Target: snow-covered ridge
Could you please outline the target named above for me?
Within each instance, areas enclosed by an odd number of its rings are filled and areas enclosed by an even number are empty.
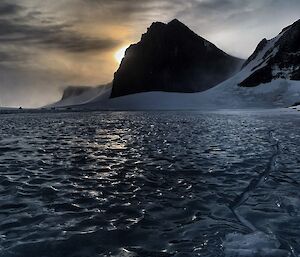
[[[278,51],[278,47],[275,47],[275,45],[281,37],[282,35],[282,33],[276,37],[270,40],[263,41],[261,42],[265,42],[264,46],[262,50],[258,52],[257,56],[248,63],[247,66],[246,66],[243,68],[253,72],[267,65],[267,61],[271,58],[275,56]]]
[[[300,80],[300,60],[299,56],[300,46],[300,20],[290,26],[282,30],[282,32],[276,37],[270,40],[263,39],[260,43],[255,51],[244,64],[243,68],[249,75],[239,82],[239,85],[245,87],[254,87],[264,83],[270,83],[272,80],[279,79]]]

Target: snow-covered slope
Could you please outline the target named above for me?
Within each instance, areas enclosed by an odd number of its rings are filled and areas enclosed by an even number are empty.
[[[61,107],[72,106],[80,109],[119,110],[187,110],[212,109],[221,109],[225,108],[229,109],[248,108],[263,108],[286,107],[290,106],[299,101],[300,97],[300,82],[281,79],[278,79],[266,84],[262,84],[256,87],[250,88],[239,87],[238,84],[244,76],[244,70],[238,74],[238,75],[207,91],[200,93],[180,93],[152,92],[135,94],[112,99],[109,98],[110,90],[99,93],[96,97],[93,90],[81,95],[60,102],[52,106]],[[88,95],[93,97],[87,101]]]
[[[62,107],[67,107],[79,105],[90,104],[94,102],[94,101],[99,102],[108,99],[111,93],[112,88],[111,84],[106,84],[108,85],[103,85],[96,87],[70,87],[65,90],[63,96],[61,100],[53,104],[46,106],[47,107],[53,107],[57,108]]]
[[[262,83],[268,83],[273,80],[277,79],[300,80],[300,19],[297,22],[286,28],[276,37],[270,40],[263,39],[255,51],[244,64],[244,68],[248,71],[248,75],[239,84],[240,86],[247,87],[254,87],[259,85]]]
[[[267,84],[261,85],[255,88],[242,88],[236,85],[236,78],[229,80],[214,88],[201,93],[189,93],[185,94],[181,93],[152,92],[136,94],[112,99],[108,99],[100,101],[94,101],[77,107],[86,109],[119,110],[188,110],[211,109],[217,109],[262,108],[288,107],[300,99],[300,83],[298,82],[280,79]]]

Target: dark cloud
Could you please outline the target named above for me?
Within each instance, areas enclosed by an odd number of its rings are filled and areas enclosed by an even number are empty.
[[[85,35],[77,31],[72,22],[68,21],[68,17],[66,20],[61,20],[56,17],[52,17],[39,10],[35,10],[27,9],[11,1],[11,3],[4,2],[0,3],[0,63],[17,62],[22,62],[31,55],[24,53],[24,47],[33,49],[37,48],[44,49],[55,49],[71,53],[79,53],[96,51],[101,52],[114,48],[119,44],[119,41],[105,36],[102,38]],[[10,52],[12,47],[14,47],[14,52]],[[23,49],[18,49],[21,45]]]
[[[0,22],[0,44],[6,43],[13,44],[31,44],[29,46],[34,47],[55,48],[71,52],[99,51],[103,51],[114,47],[120,42],[107,38],[102,39],[94,37],[89,37],[81,34],[77,32],[71,30],[68,26],[64,25],[29,25],[17,23],[13,21],[1,19]]]
[[[16,4],[12,3],[11,3],[4,2],[0,3],[0,14],[1,16],[6,15],[11,15],[16,14],[23,9],[22,8],[22,7]]]
[[[103,21],[113,20],[119,24],[124,25],[131,22],[130,26],[148,26],[151,21],[161,20],[165,21],[168,19],[177,18],[182,19],[198,32],[204,34],[217,29],[218,25],[220,30],[227,26],[238,26],[237,22],[246,23],[245,18],[258,11],[257,9],[270,8],[268,4],[279,5],[283,4],[287,0],[266,0],[264,4],[260,1],[247,0],[243,1],[237,0],[169,0],[99,0],[81,0],[69,1],[65,0],[66,4],[69,8],[63,20],[60,20],[56,17],[49,18],[39,10],[30,10],[25,14],[20,15],[20,11],[26,8],[13,3],[5,3],[0,4],[0,13],[14,15],[14,17],[0,19],[0,43],[19,44],[27,44],[33,47],[37,47],[57,49],[73,53],[95,51],[105,51],[116,47],[121,42],[106,35],[99,37],[88,36],[76,31],[76,25],[83,23],[91,17],[95,22],[99,22],[99,27]],[[81,15],[79,20],[74,22],[77,13]],[[75,13],[74,17],[71,16],[73,10]],[[288,0],[295,4],[295,0]]]
[[[77,34],[73,34],[70,32],[66,32],[62,33],[58,33],[49,37],[46,37],[39,42],[46,47],[52,47],[70,52],[74,53],[95,51],[100,52],[116,47],[119,43],[119,41],[110,39],[88,38],[84,36]]]
[[[24,54],[26,53],[21,53],[17,52],[7,51],[3,50],[2,52],[0,49],[0,64],[10,63],[21,62],[27,58],[28,58],[28,55]]]

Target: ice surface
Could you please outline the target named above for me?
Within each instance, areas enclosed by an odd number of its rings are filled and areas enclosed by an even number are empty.
[[[250,238],[258,251],[267,248],[275,254],[286,256],[282,249],[291,252],[291,257],[299,256],[300,248],[297,237],[300,233],[299,205],[300,193],[299,186],[300,176],[299,167],[300,151],[299,114],[286,108],[260,111],[232,110],[193,112],[136,112],[26,113],[19,115],[2,115],[0,128],[1,142],[0,187],[4,189],[0,195],[2,218],[0,222],[1,229],[0,244],[0,256],[6,257],[35,256],[53,257],[78,256],[177,256],[225,257],[225,248],[227,254],[244,256],[252,250],[244,246]],[[273,143],[268,140],[270,130],[274,131],[274,135],[280,142],[282,150],[277,160],[278,168],[238,210],[241,215],[257,228],[263,230],[267,235],[254,233],[246,235],[245,225],[235,218],[228,206],[268,164],[274,152]],[[229,234],[234,232],[238,234],[235,241]],[[288,111],[287,115],[280,114]]]
[[[255,232],[253,233],[244,235],[239,233],[232,233],[227,235],[223,244],[224,250],[226,257],[281,257],[290,256],[290,253],[288,251],[280,249],[280,243],[274,235],[269,235],[262,232]]]

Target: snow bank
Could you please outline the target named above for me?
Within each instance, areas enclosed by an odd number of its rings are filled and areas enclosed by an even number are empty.
[[[292,105],[300,100],[300,82],[279,79],[267,84],[263,84],[254,88],[242,88],[237,85],[239,78],[235,77],[205,92],[188,94],[178,93],[154,92],[142,93],[111,99],[102,99],[102,101],[94,101],[81,106],[84,108],[114,110],[179,110],[219,109],[258,108],[264,108],[287,107]]]
[[[294,81],[279,79],[266,84],[262,84],[256,87],[250,88],[243,88],[238,86],[239,81],[244,78],[243,71],[232,78],[207,91],[199,93],[179,93],[153,92],[141,93],[110,99],[111,87],[104,90],[94,89],[79,96],[69,98],[52,105],[54,107],[61,107],[72,106],[77,108],[99,110],[190,110],[225,109],[254,108],[273,108],[288,107],[300,101],[300,81]]]

